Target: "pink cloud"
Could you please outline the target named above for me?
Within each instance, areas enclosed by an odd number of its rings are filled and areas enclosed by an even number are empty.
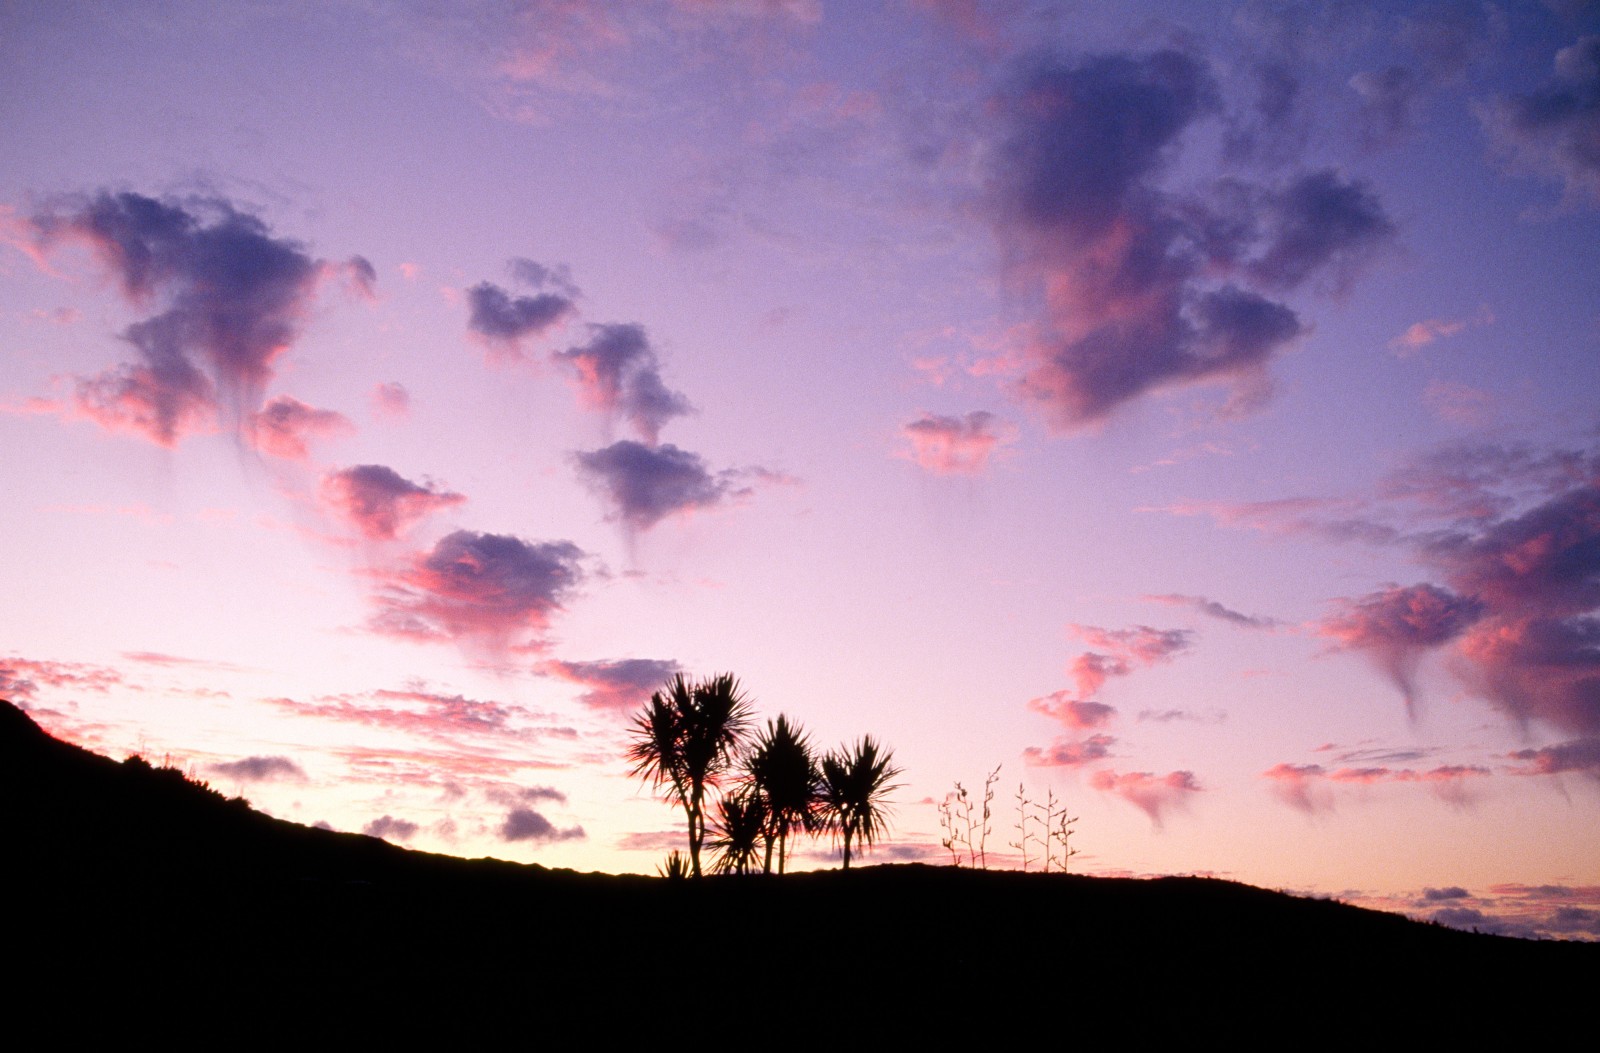
[[[1117,740],[1110,735],[1096,734],[1081,740],[1059,739],[1046,749],[1031,747],[1024,750],[1024,763],[1035,766],[1048,767],[1054,766],[1074,767],[1111,757],[1111,748]]]
[[[1274,791],[1285,803],[1309,814],[1332,808],[1332,798],[1326,791],[1320,790],[1317,785],[1326,772],[1319,764],[1299,765],[1287,763],[1280,763],[1262,773],[1262,777],[1272,781]]]
[[[1516,775],[1552,775],[1564,773],[1576,773],[1600,781],[1600,738],[1590,737],[1535,749],[1525,749],[1509,754],[1509,758],[1524,762],[1523,766],[1510,769]]]
[[[1303,765],[1280,763],[1262,773],[1262,777],[1272,781],[1274,793],[1287,804],[1309,814],[1332,810],[1334,802],[1330,784],[1368,787],[1388,783],[1425,784],[1442,800],[1459,808],[1473,803],[1465,781],[1491,775],[1489,768],[1473,765],[1442,765],[1428,771],[1420,772],[1410,769],[1395,769],[1384,766],[1348,767],[1329,770],[1318,764]]]
[[[1102,703],[1072,698],[1066,691],[1059,691],[1047,696],[1030,700],[1026,705],[1029,709],[1058,721],[1068,728],[1077,731],[1088,730],[1105,725],[1116,713],[1116,708]]]
[[[1415,706],[1416,694],[1416,670],[1423,654],[1458,638],[1484,614],[1483,605],[1476,600],[1460,596],[1428,583],[1405,587],[1393,586],[1357,600],[1340,601],[1338,612],[1321,622],[1317,630],[1343,647],[1368,653],[1398,689],[1410,711]]]
[[[676,661],[652,659],[623,659],[581,662],[552,660],[540,664],[538,670],[586,689],[580,698],[585,704],[598,709],[622,712],[638,710],[671,676],[682,669]]]
[[[1192,771],[1172,771],[1163,777],[1149,772],[1131,772],[1119,774],[1111,770],[1098,770],[1090,777],[1090,784],[1096,789],[1117,795],[1145,812],[1158,830],[1162,826],[1165,813],[1184,808],[1192,795],[1203,791]]]
[[[962,417],[927,414],[905,425],[902,430],[913,446],[909,457],[925,470],[937,474],[981,474],[1000,447],[1015,440],[1015,430],[986,411],[973,411]]]
[[[85,244],[131,305],[142,308],[161,297],[165,309],[128,327],[121,335],[137,352],[138,360],[77,380],[76,405],[80,412],[109,430],[133,432],[169,448],[187,435],[208,429],[217,413],[241,425],[258,406],[278,360],[296,340],[303,317],[321,279],[333,270],[309,256],[298,242],[273,236],[265,223],[220,199],[158,200],[135,193],[105,193],[63,201],[29,220],[28,235],[41,257],[63,242]]]
[[[428,552],[418,553],[404,569],[377,574],[380,583],[375,599],[379,610],[370,623],[373,631],[403,639],[473,641],[498,649],[507,646],[514,635],[543,633],[565,597],[583,580],[580,562],[585,553],[569,542],[529,542],[516,537],[460,530],[444,537]]]
[[[1069,624],[1068,631],[1096,650],[1083,653],[1068,667],[1080,697],[1087,699],[1098,693],[1109,678],[1127,676],[1135,670],[1168,660],[1191,647],[1193,633],[1182,629],[1157,629],[1143,625],[1114,630],[1091,625]]]
[[[343,415],[335,411],[315,408],[288,396],[277,396],[249,418],[249,434],[255,448],[261,452],[287,460],[305,461],[309,459],[308,442],[354,433],[354,425]]]
[[[1460,320],[1429,319],[1412,324],[1400,335],[1389,342],[1389,348],[1402,353],[1412,353],[1440,339],[1458,334],[1467,328],[1467,322]]]
[[[466,497],[460,494],[435,488],[431,483],[416,484],[383,465],[359,465],[329,473],[322,479],[321,494],[324,505],[337,517],[355,528],[363,537],[374,541],[393,540],[434,512],[465,503]]]
[[[113,687],[125,686],[122,674],[114,669],[82,662],[59,662],[12,657],[0,659],[0,696],[13,700],[20,698],[33,699],[40,686],[56,689],[85,690],[103,694]]]
[[[410,412],[410,396],[408,390],[398,382],[383,382],[375,385],[372,391],[371,398],[374,413],[379,416],[397,420],[407,418]]]
[[[608,415],[620,414],[628,420],[642,440],[654,447],[658,443],[660,430],[668,421],[693,411],[686,397],[667,388],[661,377],[658,357],[643,328],[636,324],[605,324],[589,326],[590,341],[556,354],[556,360],[570,367],[583,404]]]

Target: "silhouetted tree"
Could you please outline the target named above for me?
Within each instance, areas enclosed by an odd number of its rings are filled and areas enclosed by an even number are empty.
[[[857,841],[864,847],[872,845],[887,832],[889,815],[885,797],[899,786],[890,782],[902,770],[892,763],[892,751],[882,749],[870,736],[865,736],[849,751],[831,752],[821,761],[822,813],[826,826],[843,845],[843,869],[850,865],[852,841]]]
[[[732,756],[749,730],[750,707],[732,674],[723,674],[692,685],[681,673],[653,695],[642,714],[634,722],[635,740],[627,752],[634,764],[633,773],[647,778],[658,787],[666,785],[668,801],[683,806],[688,823],[689,857],[692,876],[701,877],[700,853],[706,830],[705,792],[730,765]]]
[[[712,869],[721,873],[747,874],[753,870],[768,824],[768,815],[764,800],[754,793],[747,792],[722,798],[718,803],[717,837],[712,846],[720,851]]]
[[[763,802],[765,823],[762,835],[766,845],[763,871],[771,873],[774,842],[778,849],[778,873],[785,871],[787,839],[792,831],[811,833],[817,829],[821,800],[821,777],[807,737],[798,726],[790,724],[781,713],[758,738],[747,760],[747,774],[751,791]]]

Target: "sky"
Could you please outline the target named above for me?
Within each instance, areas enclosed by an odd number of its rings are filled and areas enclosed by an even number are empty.
[[[682,817],[629,772],[630,723],[671,675],[737,674],[762,720],[785,714],[827,750],[873,735],[901,766],[891,833],[864,861],[951,861],[939,807],[960,783],[974,801],[994,771],[987,865],[1018,867],[1018,793],[1075,814],[1072,869],[1091,874],[1209,874],[1498,932],[1600,938],[1600,116],[1600,7],[1593,3],[1034,3],[1027,0],[644,0],[49,3],[0,3],[0,477],[8,601],[0,615],[0,692],[70,742],[172,764],[283,819],[370,833],[419,850],[648,874],[684,839]],[[826,839],[795,855],[800,867],[838,865]]]

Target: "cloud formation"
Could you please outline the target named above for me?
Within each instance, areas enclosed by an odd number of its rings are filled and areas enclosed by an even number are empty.
[[[1327,768],[1317,764],[1279,763],[1261,774],[1271,782],[1273,792],[1285,803],[1308,814],[1332,811],[1335,803],[1333,788],[1337,785],[1369,786],[1386,783],[1405,783],[1426,785],[1443,801],[1459,808],[1473,803],[1467,780],[1490,776],[1490,769],[1477,765],[1441,765],[1426,771],[1378,766]]]
[[[1112,770],[1104,769],[1092,773],[1089,784],[1095,789],[1121,797],[1147,814],[1155,828],[1160,829],[1167,814],[1185,808],[1191,796],[1203,790],[1193,772],[1185,770],[1171,772],[1162,777],[1149,772],[1130,772],[1119,774]]]
[[[681,671],[679,663],[672,660],[646,659],[621,659],[575,662],[554,660],[542,663],[538,670],[584,688],[579,700],[592,707],[617,712],[630,712],[638,709],[675,674]]]
[[[507,842],[530,841],[538,845],[585,838],[586,834],[580,825],[563,830],[558,829],[540,813],[531,809],[513,809],[506,817],[499,829],[499,836]]]
[[[611,506],[611,517],[636,530],[646,530],[668,516],[714,506],[736,490],[729,472],[712,475],[698,455],[667,443],[658,447],[623,439],[603,449],[575,454],[580,474]]]
[[[1509,754],[1510,758],[1524,763],[1512,770],[1517,775],[1552,775],[1566,773],[1576,773],[1600,781],[1600,737],[1588,737],[1541,748],[1520,750]]]
[[[950,416],[927,413],[903,426],[902,431],[912,444],[910,457],[924,470],[937,474],[980,475],[1001,446],[1014,440],[1016,431],[987,411],[974,411],[961,416]]]
[[[136,433],[169,448],[188,434],[205,429],[216,414],[242,425],[257,408],[282,354],[291,346],[325,267],[295,241],[274,237],[265,223],[219,198],[155,199],[135,192],[101,192],[91,197],[68,200],[30,219],[34,248],[43,253],[66,241],[86,244],[131,304],[142,307],[160,299],[163,310],[126,328],[121,337],[135,348],[139,359],[91,377],[77,378],[77,409],[106,428]]]
[[[1483,122],[1498,146],[1516,168],[1562,181],[1566,203],[1600,206],[1600,35],[1587,35],[1555,54],[1553,77],[1533,92],[1495,101],[1481,112]]]
[[[334,411],[315,408],[289,396],[279,396],[269,400],[262,409],[250,415],[248,422],[248,434],[254,449],[282,459],[302,462],[309,459],[309,441],[352,433],[355,427],[344,415]]]
[[[466,496],[437,488],[431,483],[418,484],[404,478],[392,469],[382,465],[366,464],[338,470],[325,475],[320,486],[323,503],[334,515],[357,530],[365,538],[376,541],[393,540],[425,517],[437,511],[464,503]]]
[[[1339,610],[1320,624],[1319,631],[1342,646],[1367,653],[1402,694],[1409,711],[1417,700],[1416,671],[1423,654],[1459,637],[1483,615],[1483,605],[1475,599],[1459,596],[1429,583],[1406,587],[1394,586],[1355,600],[1340,601]]]
[[[1209,380],[1227,383],[1237,399],[1254,399],[1269,388],[1266,364],[1305,331],[1295,312],[1255,290],[1286,291],[1323,276],[1341,287],[1394,233],[1372,191],[1332,170],[1306,171],[1275,189],[1226,179],[1207,195],[1178,196],[1160,185],[1187,129],[1222,107],[1216,82],[1205,63],[1177,50],[1142,55],[1115,54],[1037,61],[994,100],[1001,130],[992,150],[988,194],[991,214],[1016,276],[1040,298],[1040,315],[1022,351],[1017,391],[1061,431],[1094,424],[1145,393]]]
[[[362,833],[368,836],[377,837],[389,840],[410,840],[420,829],[416,823],[386,814],[381,817],[371,821],[363,826]]]
[[[1186,607],[1207,616],[1242,628],[1267,629],[1276,627],[1279,623],[1270,617],[1247,615],[1206,597],[1177,594],[1144,595],[1145,600],[1165,605]]]
[[[1094,649],[1079,655],[1068,667],[1080,698],[1087,699],[1096,695],[1109,678],[1126,676],[1137,670],[1168,660],[1192,646],[1193,633],[1183,629],[1158,629],[1143,625],[1114,630],[1090,625],[1070,624],[1067,630]]]
[[[551,269],[527,259],[516,258],[509,262],[508,268],[514,279],[534,289],[532,295],[515,295],[506,289],[489,281],[483,281],[467,290],[469,312],[468,329],[482,339],[496,355],[511,359],[524,358],[523,346],[564,322],[576,312],[575,299],[578,293],[563,269]]]
[[[1074,767],[1112,757],[1110,750],[1117,740],[1109,735],[1095,734],[1081,740],[1059,739],[1047,748],[1029,747],[1024,750],[1024,761],[1027,765]]]
[[[383,575],[376,599],[379,611],[369,624],[378,633],[414,640],[471,640],[503,648],[517,633],[542,633],[565,598],[584,578],[580,563],[585,553],[568,541],[531,543],[518,537],[460,530],[441,538],[430,551],[417,554],[406,568]]]
[[[572,369],[583,403],[608,415],[622,415],[632,426],[641,439],[653,446],[658,442],[660,429],[667,421],[691,412],[692,406],[682,394],[669,390],[661,379],[658,358],[642,326],[635,324],[591,324],[588,342],[555,354],[555,358]]]
[[[410,411],[410,394],[406,387],[398,382],[383,382],[375,385],[372,391],[372,403],[374,411],[379,415],[393,419],[402,419],[408,416]]]
[[[210,765],[209,771],[217,776],[249,782],[284,780],[298,782],[306,782],[307,776],[303,769],[291,759],[283,756],[249,756],[233,762],[222,762]]]

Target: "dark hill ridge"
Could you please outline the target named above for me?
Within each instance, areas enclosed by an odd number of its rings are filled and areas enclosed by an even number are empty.
[[[4,882],[10,960],[27,962],[31,995],[210,1013],[224,1006],[262,1022],[293,1005],[369,1007],[342,1020],[352,1028],[428,1021],[510,1035],[545,1019],[591,1019],[615,1030],[695,1017],[702,999],[719,1000],[724,1018],[757,1028],[809,1004],[859,1006],[852,1027],[888,1036],[1005,1034],[1069,1036],[1068,1012],[1090,1019],[1127,1013],[1124,1027],[1180,1030],[1246,1012],[1249,1029],[1345,1006],[1393,1014],[1431,1005],[1427,1017],[1381,1023],[1382,1028],[1467,1032],[1475,992],[1560,1006],[1581,991],[1587,1001],[1600,974],[1600,947],[1536,943],[1455,931],[1330,901],[1302,899],[1226,881],[1192,878],[1137,880],[904,866],[687,882],[567,871],[406,851],[371,837],[318,830],[276,820],[165,770],[136,761],[118,763],[49,737],[18,709],[0,703],[0,812],[8,848]]]

